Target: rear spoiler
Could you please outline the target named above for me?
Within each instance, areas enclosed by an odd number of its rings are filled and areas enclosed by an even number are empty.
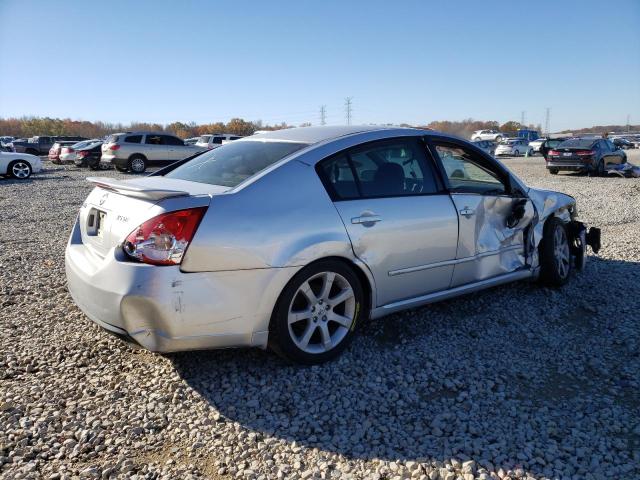
[[[126,196],[150,200],[160,200],[166,198],[184,196],[189,196],[189,192],[175,190],[155,189],[147,187],[143,185],[137,185],[128,181],[126,182],[106,177],[87,177],[86,180],[101,188],[119,193]]]

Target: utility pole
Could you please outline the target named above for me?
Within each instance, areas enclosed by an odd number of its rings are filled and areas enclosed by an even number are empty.
[[[550,132],[550,108],[548,107],[546,108],[545,123],[545,132],[546,136],[548,136]]]
[[[522,111],[521,114],[521,121],[520,123],[522,128],[527,128],[525,127],[526,111]]]
[[[347,97],[345,100],[345,107],[346,121],[347,125],[351,125],[352,111],[352,97]]]
[[[627,114],[626,124],[627,132],[628,134],[630,131],[630,114]]]
[[[320,105],[320,124],[324,126],[325,124],[326,126],[326,105],[322,105],[321,107]]]

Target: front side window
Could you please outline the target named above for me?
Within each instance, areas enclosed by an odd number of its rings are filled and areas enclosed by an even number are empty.
[[[390,197],[436,193],[438,189],[433,170],[428,164],[423,144],[416,137],[370,143],[366,146],[355,148],[325,160],[319,164],[318,171],[333,200],[347,200],[357,198],[367,198]]]
[[[164,144],[169,145],[180,146],[184,146],[184,142],[178,138],[173,136],[163,136],[163,138]]]
[[[221,186],[234,187],[280,160],[307,146],[303,143],[268,141],[240,141],[228,143],[196,157],[177,167],[165,175],[168,178],[173,178]]]
[[[497,173],[487,167],[486,163],[477,157],[475,153],[469,151],[457,145],[441,144],[436,143],[435,148],[442,162],[449,185],[452,192],[457,193],[500,194],[506,193],[507,190],[505,185],[500,179]]]

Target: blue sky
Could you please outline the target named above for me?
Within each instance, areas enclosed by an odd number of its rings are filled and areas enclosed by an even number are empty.
[[[401,123],[424,124],[434,120],[519,120],[525,110],[527,123],[544,123],[545,107],[551,107],[551,130],[615,123],[624,124],[629,113],[632,123],[640,123],[640,0],[494,1],[278,1],[271,2],[57,1],[0,0],[0,117],[37,115],[117,122],[225,121],[234,116],[267,122],[319,123],[319,106],[326,104],[328,124],[344,123],[344,97],[353,96],[353,123]]]

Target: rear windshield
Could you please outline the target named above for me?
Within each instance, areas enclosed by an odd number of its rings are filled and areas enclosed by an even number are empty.
[[[106,137],[106,139],[105,143],[116,143],[118,140],[118,135],[110,135]]]
[[[166,178],[173,178],[197,182],[230,187],[235,187],[245,180],[291,154],[307,146],[303,143],[283,142],[239,141],[226,144],[201,155],[189,161],[166,174]]]
[[[202,135],[199,139],[198,141],[201,143],[208,143],[209,139],[212,136],[210,135]]]
[[[571,139],[563,142],[558,145],[558,148],[589,148],[595,143],[595,139]]]

